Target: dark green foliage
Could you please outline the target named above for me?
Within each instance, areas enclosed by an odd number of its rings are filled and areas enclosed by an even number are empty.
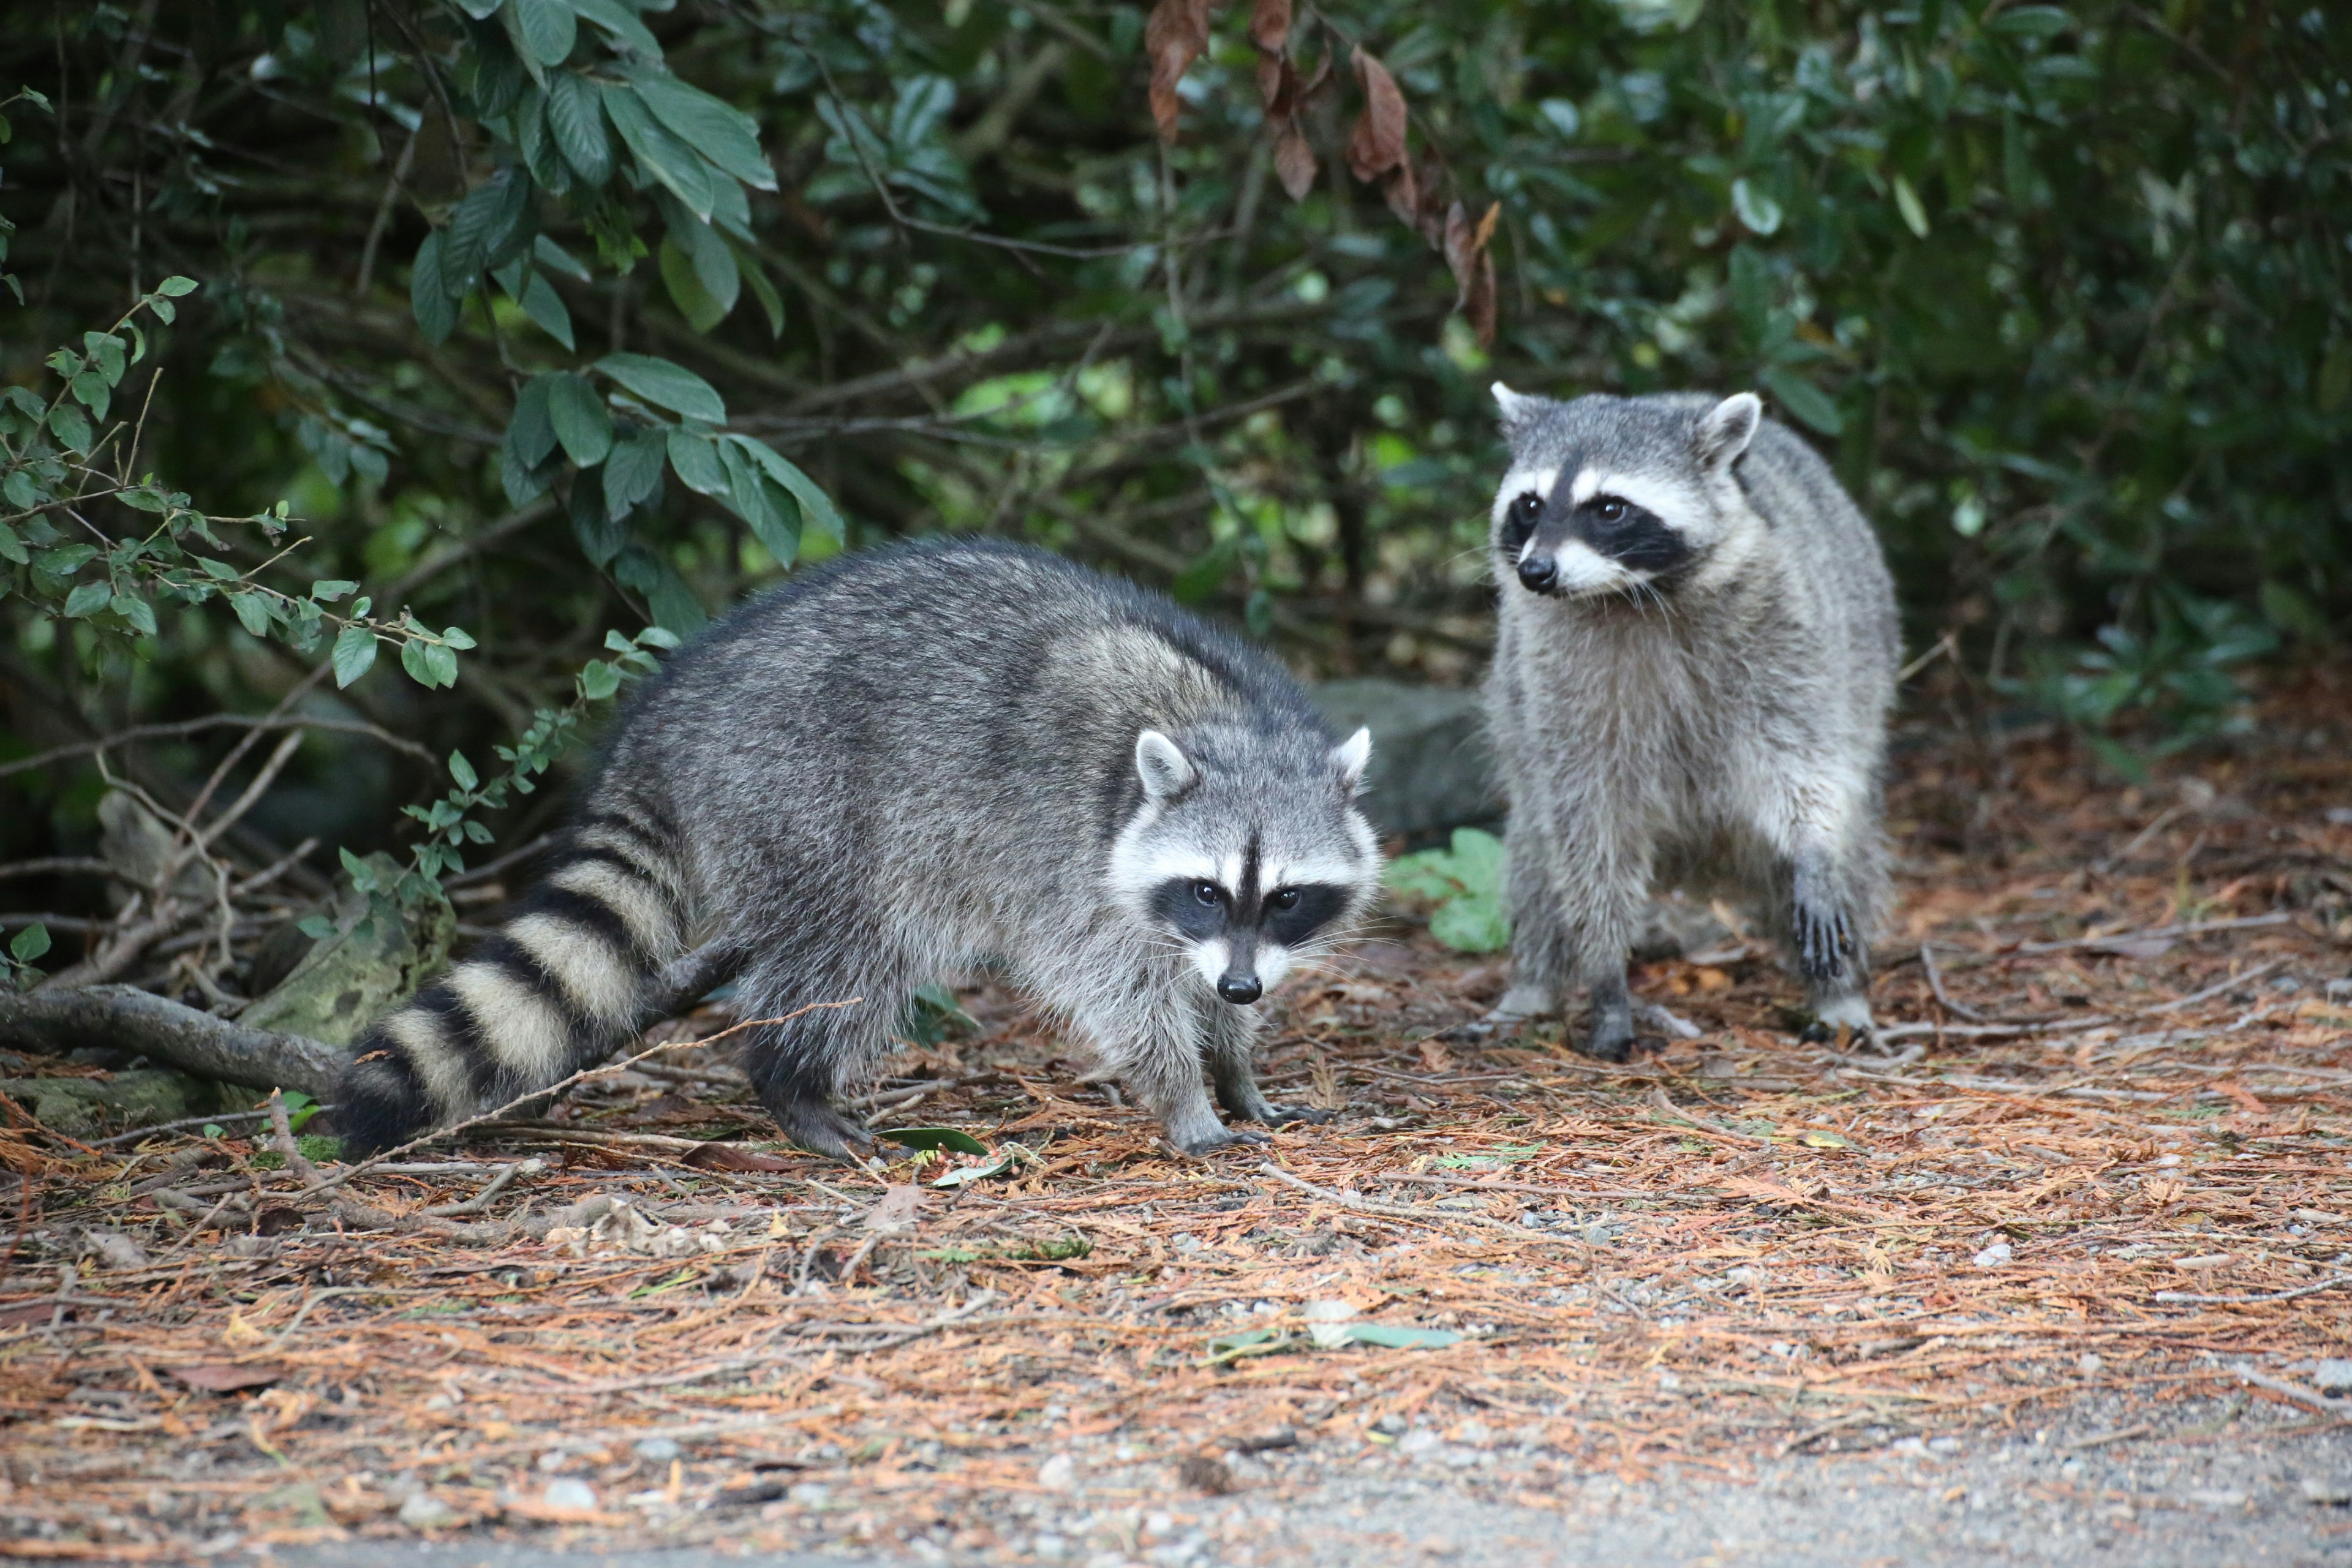
[[[419,875],[487,832],[537,832],[549,808],[519,798],[657,626],[678,635],[797,562],[897,533],[993,529],[1095,559],[1246,623],[1317,668],[1470,676],[1485,646],[1482,522],[1497,458],[1487,383],[1553,394],[1752,385],[1829,453],[1888,542],[1916,649],[1951,635],[1972,691],[2115,737],[2116,761],[2229,724],[2245,658],[2329,639],[2352,610],[2352,23],[2328,8],[2202,3],[1903,6],[1588,0],[1536,7],[1366,0],[1251,41],[1252,6],[1220,8],[1156,135],[1142,8],[868,3],[646,10],[635,0],[409,0],[320,11],[226,2],[156,9],[33,3],[0,11],[7,463],[0,514],[12,729],[25,752],[134,722],[267,708],[322,661],[341,695],[245,833],[248,857],[310,837],[368,850],[407,799]],[[98,780],[58,766],[10,827],[12,852],[86,837]],[[140,763],[155,787],[202,777],[227,741],[150,747]],[[454,790],[422,761],[504,745],[511,766]],[[1367,86],[1393,79],[1409,118],[1360,129]]]

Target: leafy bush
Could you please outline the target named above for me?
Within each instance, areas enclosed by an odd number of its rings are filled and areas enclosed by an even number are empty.
[[[982,530],[1026,537],[1145,579],[1277,640],[1308,669],[1467,679],[1489,639],[1480,516],[1497,466],[1488,383],[1559,395],[1754,385],[1830,455],[1887,541],[1915,647],[1951,638],[1955,690],[2051,712],[2134,753],[2227,731],[2244,659],[2329,642],[2352,609],[2345,445],[2352,435],[2352,93],[2345,23],[2326,8],[1579,0],[1543,8],[1366,0],[1329,13],[1175,0],[1074,10],[980,0],[656,10],[643,0],[326,0],[313,8],[77,5],[0,8],[1,135],[11,134],[0,233],[18,312],[0,343],[6,777],[28,803],[0,824],[9,860],[85,863],[109,791],[221,826],[206,851],[243,893],[211,958],[165,966],[215,1006],[235,942],[325,888],[340,847],[364,856],[405,835],[409,876],[459,883],[554,820],[543,777],[644,653],[803,562],[903,533]],[[21,874],[8,900],[152,983],[171,932],[125,958],[118,910],[87,869]],[[306,738],[281,759],[254,742],[293,726]]]

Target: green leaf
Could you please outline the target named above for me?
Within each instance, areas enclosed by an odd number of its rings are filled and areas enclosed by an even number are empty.
[[[452,752],[448,763],[448,771],[461,790],[471,792],[478,789],[479,783],[478,774],[468,760],[459,752]]]
[[[698,219],[709,221],[716,200],[711,182],[711,168],[698,154],[653,117],[634,87],[619,84],[600,84],[603,101],[607,116],[638,162],[641,169],[678,198]]]
[[[310,587],[310,596],[331,604],[357,591],[358,584],[348,580],[314,580]]]
[[[580,17],[606,30],[624,50],[658,59],[662,53],[659,43],[623,0],[571,0],[574,9]]]
[[[429,689],[436,684],[436,676],[428,656],[429,646],[418,640],[409,640],[402,646],[401,661],[404,670],[414,679]]]
[[[94,581],[78,584],[66,598],[62,612],[67,618],[83,618],[109,606],[113,597],[112,586],[104,581]]]
[[[756,537],[780,565],[789,566],[798,554],[800,524],[798,506],[761,473],[757,464],[730,442],[719,445],[719,452],[727,474],[727,504],[751,527]]]
[[[9,953],[20,963],[29,964],[45,955],[53,944],[44,924],[35,921],[18,931],[9,943]]]
[[[735,253],[740,278],[750,288],[769,322],[772,338],[780,338],[786,321],[782,298],[757,263],[739,247]]]
[[[583,471],[573,482],[567,501],[567,510],[576,537],[586,558],[600,569],[609,563],[628,540],[629,531],[624,518],[614,518],[605,506],[603,479],[599,471]]]
[[[1794,371],[1785,366],[1775,366],[1764,371],[1760,379],[1790,415],[1824,436],[1834,437],[1842,433],[1844,420],[1835,402],[1825,393]]]
[[[247,591],[231,596],[230,605],[239,622],[249,634],[257,637],[267,637],[273,622],[268,597],[259,591]]]
[[[97,547],[85,543],[75,543],[57,547],[44,551],[35,563],[37,570],[51,575],[63,577],[72,575],[97,555]]]
[[[554,450],[558,440],[551,416],[551,391],[554,374],[541,374],[526,383],[517,397],[515,411],[505,436],[505,449],[522,468],[536,469]]]
[[[1351,1323],[1345,1326],[1344,1336],[1349,1342],[1386,1348],[1440,1348],[1459,1342],[1463,1337],[1460,1333],[1449,1331],[1367,1323]]]
[[[29,552],[14,528],[5,522],[0,522],[0,558],[19,565],[29,564]]]
[[[80,409],[71,403],[60,402],[49,414],[47,424],[50,429],[69,451],[79,454],[89,451],[93,438],[93,432],[89,421]]]
[[[1512,927],[1507,912],[1497,900],[1486,895],[1468,895],[1447,900],[1432,916],[1429,928],[1433,938],[1451,950],[1467,952],[1487,952],[1502,951],[1509,945]]]
[[[621,684],[621,674],[612,663],[600,659],[593,659],[583,665],[579,672],[578,680],[582,696],[590,700],[603,700],[614,695]]]
[[[553,287],[544,276],[535,269],[526,277],[520,301],[527,316],[567,350],[575,349],[573,330],[568,309]]]
[[[613,565],[615,579],[646,597],[649,616],[657,626],[682,636],[691,636],[707,624],[708,615],[673,565],[634,541],[624,548]]]
[[[713,438],[674,428],[667,436],[667,451],[672,468],[688,488],[700,494],[724,498],[730,493],[727,479]]]
[[[1923,239],[1929,235],[1929,221],[1920,197],[1906,177],[1898,174],[1893,179],[1893,194],[1901,216],[1906,225],[1916,237]]]
[[[10,506],[28,510],[38,504],[42,499],[40,488],[30,472],[23,468],[10,470],[0,482],[0,495]]]
[[[584,282],[591,281],[592,275],[588,267],[544,233],[534,238],[531,256],[538,268]]]
[[[2028,5],[2016,7],[1996,14],[1988,25],[1996,32],[2017,37],[2049,37],[2063,32],[2073,23],[2068,12],[2062,7],[2046,5]]]
[[[612,175],[613,162],[610,138],[606,131],[601,94],[578,73],[567,70],[551,73],[548,79],[545,116],[563,161],[590,190],[601,188]]]
[[[499,167],[481,182],[453,210],[442,235],[439,268],[444,292],[458,300],[479,287],[485,273],[521,247],[530,191],[529,177],[514,167]]]
[[[604,504],[610,517],[616,521],[625,518],[633,508],[658,494],[667,447],[666,433],[659,430],[643,430],[616,440],[604,466],[602,488]]]
[[[728,308],[710,294],[698,275],[690,258],[669,238],[665,237],[658,247],[657,258],[660,273],[672,300],[691,329],[698,332],[707,332],[728,315]]]
[[[758,121],[711,95],[648,66],[629,71],[640,100],[681,141],[733,177],[758,190],[776,190],[776,176],[759,146]]]
[[[723,424],[727,417],[723,400],[706,380],[667,360],[635,353],[617,353],[605,355],[592,366],[646,401],[685,416],[715,424]]]
[[[828,495],[797,466],[764,444],[750,437],[731,435],[724,438],[756,461],[767,477],[783,488],[802,508],[803,521],[816,527],[838,545],[845,541],[845,525]]]
[[[104,375],[92,371],[85,371],[71,377],[69,388],[74,397],[87,406],[95,419],[103,423],[110,404],[112,389]]]
[[[566,372],[548,376],[547,412],[555,437],[571,461],[584,469],[604,461],[613,446],[614,430],[610,416],[593,386],[583,376]]]
[[[458,308],[445,286],[440,263],[442,237],[439,230],[428,234],[417,251],[411,271],[411,300],[413,315],[427,342],[437,346],[448,338],[458,321]]]
[[[891,1130],[876,1130],[875,1136],[908,1148],[934,1150],[947,1150],[961,1153],[984,1156],[990,1152],[988,1145],[963,1130],[949,1127],[915,1127]]]
[[[112,595],[109,607],[121,616],[141,635],[152,637],[157,633],[157,623],[151,605],[143,598],[131,594],[119,592]]]
[[[334,643],[331,657],[334,677],[339,689],[347,688],[371,668],[377,658],[378,647],[376,636],[365,626],[351,626],[341,629]]]
[[[186,277],[174,275],[166,279],[158,285],[155,292],[173,298],[183,297],[195,291],[200,287],[196,281]]]
[[[515,32],[528,56],[544,67],[559,66],[570,56],[576,39],[577,19],[568,0],[508,0],[516,22]]]
[[[1735,213],[1745,226],[1758,236],[1769,236],[1777,231],[1782,221],[1782,210],[1778,202],[1745,177],[1734,180],[1730,192],[1731,201]]]

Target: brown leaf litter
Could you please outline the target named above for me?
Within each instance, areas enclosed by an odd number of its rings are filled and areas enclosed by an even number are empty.
[[[1497,963],[1444,953],[1400,923],[1280,1004],[1264,1059],[1270,1089],[1341,1110],[1332,1125],[1282,1130],[1265,1149],[1184,1160],[1034,1017],[992,988],[962,993],[979,1035],[906,1052],[871,1097],[876,1124],[954,1126],[1031,1158],[943,1188],[992,1159],[943,1152],[858,1171],[782,1148],[723,1050],[675,1049],[581,1084],[535,1122],[488,1124],[319,1191],[273,1156],[270,1132],[80,1149],[18,1123],[9,1134],[16,1258],[0,1289],[6,1552],[122,1562],[363,1535],[547,1531],[581,1544],[722,1541],[750,1550],[912,1540],[963,1554],[1023,1553],[1040,1521],[1151,1508],[1181,1521],[1228,1489],[1283,1494],[1338,1468],[1395,1465],[1416,1426],[1514,1456],[1460,1482],[1553,1508],[1579,1475],[1860,1449],[1976,1429],[2062,1432],[2095,1401],[2116,1441],[2212,1402],[2275,1430],[2352,1415],[2309,1375],[2352,1343],[2352,713],[2344,690],[2316,676],[2271,699],[2268,750],[2173,765],[2156,784],[2121,789],[2054,736],[1906,752],[1891,803],[1903,897],[1873,994],[1892,1055],[1797,1042],[1791,984],[1757,943],[1643,966],[1639,996],[1685,1024],[1622,1068],[1469,1028],[1503,984]]]

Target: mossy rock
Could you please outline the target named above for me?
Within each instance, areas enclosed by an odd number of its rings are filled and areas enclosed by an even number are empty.
[[[455,930],[455,910],[437,891],[395,919],[371,916],[371,900],[346,884],[338,889],[326,912],[335,933],[316,942],[283,982],[250,1004],[236,1019],[240,1026],[306,1036],[334,1047],[347,1047],[376,1017],[414,993],[446,963]],[[400,874],[388,856],[370,857],[383,884],[389,886]]]
[[[42,1078],[0,1079],[0,1089],[49,1130],[70,1137],[86,1138],[202,1115],[214,1115],[248,1108],[254,1092],[163,1068],[141,1068],[112,1073],[109,1078]]]

